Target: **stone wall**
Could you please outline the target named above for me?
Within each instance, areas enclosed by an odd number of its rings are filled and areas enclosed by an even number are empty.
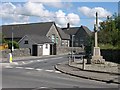
[[[22,56],[20,57],[25,56],[30,56],[30,50],[27,48],[22,48],[20,49],[15,49],[13,52],[13,57],[19,57]],[[2,57],[1,55],[0,58],[7,58],[8,54],[12,51],[9,49],[4,50],[0,51],[2,53]]]
[[[61,47],[57,47],[57,55],[66,54],[70,54],[72,49],[72,47],[65,47],[59,46]],[[84,52],[84,50],[82,48],[78,47],[73,47],[73,52],[77,53]]]
[[[106,61],[110,61],[113,62],[120,63],[120,50],[114,50],[110,49],[104,50],[106,49],[101,49],[101,54]]]

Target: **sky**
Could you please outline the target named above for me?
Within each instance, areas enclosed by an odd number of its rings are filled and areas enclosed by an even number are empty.
[[[81,25],[86,26],[91,30],[93,30],[93,28],[95,21],[95,13],[98,12],[99,22],[105,21],[107,16],[112,16],[113,14],[118,13],[118,0],[114,0],[114,3],[113,0],[104,0],[104,2],[99,0],[83,0],[85,1],[77,0],[63,0],[65,1],[59,0],[18,0],[3,0],[0,4],[0,10],[1,8],[0,17],[0,25],[20,24],[34,23],[45,22],[55,22],[58,27],[66,27],[69,22],[71,27],[80,27]]]

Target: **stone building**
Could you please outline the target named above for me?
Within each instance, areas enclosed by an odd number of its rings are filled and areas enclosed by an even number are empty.
[[[24,24],[8,25],[3,25],[2,27],[2,31],[6,38],[4,39],[9,40],[11,40],[12,39],[12,34],[13,32],[13,37],[15,38],[13,38],[15,41],[19,42],[20,49],[21,48],[29,48],[31,50],[31,54],[33,54],[32,52],[35,50],[38,45],[39,44],[43,44],[43,47],[45,43],[46,45],[46,41],[44,40],[50,40],[51,42],[49,43],[47,42],[50,47],[49,49],[50,51],[50,55],[56,55],[56,47],[62,46],[67,47],[69,47],[69,39],[70,39],[69,35],[63,32],[61,28],[57,27],[54,22],[44,22],[42,23],[36,23]],[[34,45],[33,47],[30,43],[30,47],[29,45],[26,45],[21,42],[23,38],[24,39],[28,38],[28,37],[35,41],[38,40],[37,41],[37,46]],[[29,40],[31,43],[31,41],[29,38],[28,41],[25,41],[26,44]],[[41,41],[45,41],[43,43],[39,42]],[[41,51],[43,52],[42,56],[43,54],[44,56],[44,52],[43,51],[45,50]],[[42,54],[35,54],[37,55],[41,55]],[[34,38],[31,37],[35,36],[34,37]],[[50,43],[52,42],[53,44]],[[35,39],[36,37],[36,40]]]
[[[72,47],[72,39],[73,41],[73,47],[79,47],[88,45],[89,40],[92,34],[92,33],[86,26],[74,27],[70,27],[69,23],[68,22],[67,28],[62,28],[63,31],[70,36],[70,41],[69,46]]]

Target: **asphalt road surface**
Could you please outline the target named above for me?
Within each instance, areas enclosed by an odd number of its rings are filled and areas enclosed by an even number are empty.
[[[54,57],[48,58],[32,60],[18,61],[14,64],[16,65],[7,65],[3,67],[2,68],[2,88],[37,88],[35,89],[40,88],[118,88],[118,85],[116,84],[110,84],[102,82],[96,81],[85,79],[80,78],[64,74],[60,72],[55,70],[54,67],[55,64],[63,62],[68,60],[68,58],[64,56],[60,56],[58,57]]]

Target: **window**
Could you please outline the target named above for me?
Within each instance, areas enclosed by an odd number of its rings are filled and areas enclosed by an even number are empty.
[[[62,40],[61,42],[61,46],[64,46],[64,42]]]
[[[51,37],[49,36],[48,37],[51,41]]]
[[[80,42],[83,42],[84,41],[83,38],[80,38]]]
[[[46,49],[48,49],[48,44],[46,44]]]
[[[58,37],[56,37],[56,42],[58,45]]]
[[[51,39],[52,37],[52,42],[56,43],[55,42],[55,34],[52,34],[52,35]]]
[[[28,44],[28,40],[26,40],[25,39],[24,44]]]

